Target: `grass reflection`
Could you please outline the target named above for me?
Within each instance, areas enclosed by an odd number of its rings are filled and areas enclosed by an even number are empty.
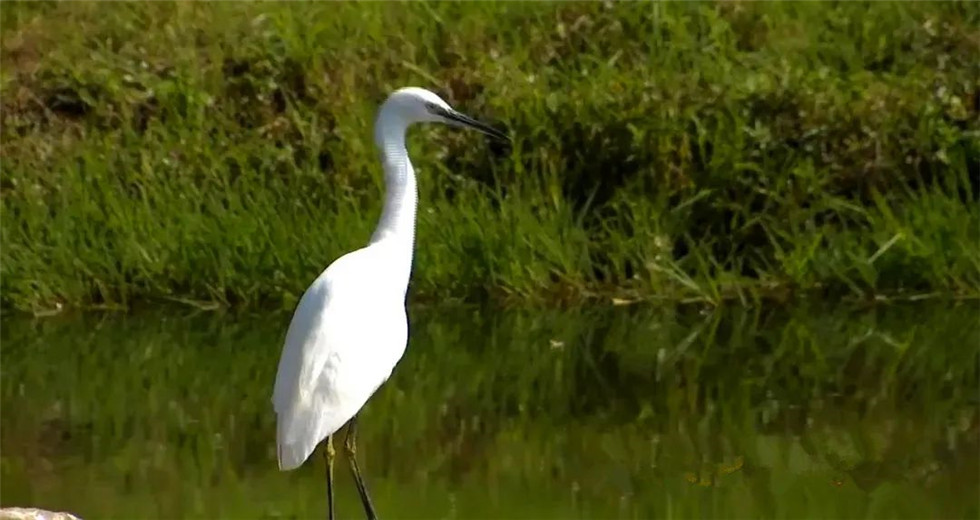
[[[566,311],[434,307],[413,309],[410,348],[391,381],[371,400],[362,416],[360,453],[379,513],[387,517],[451,518],[722,517],[976,517],[978,430],[977,400],[978,326],[973,306],[919,305],[859,311],[805,306],[777,309],[588,308]],[[278,473],[275,462],[274,420],[269,397],[287,315],[142,315],[5,321],[2,330],[2,504],[71,510],[85,517],[148,517],[299,518],[323,516],[325,498],[321,458],[292,473]],[[346,469],[340,472],[339,510],[344,516],[360,512]]]

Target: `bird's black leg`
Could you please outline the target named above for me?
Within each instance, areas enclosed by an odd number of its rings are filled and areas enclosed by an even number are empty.
[[[325,449],[326,466],[327,488],[328,516],[328,520],[334,520],[334,503],[333,480],[333,466],[335,454],[334,448],[332,444],[332,434],[326,438]]]
[[[345,440],[345,450],[365,511],[366,515],[369,520],[377,520],[377,516],[368,494],[368,492],[359,470],[356,459],[356,415],[348,422],[348,428]]]

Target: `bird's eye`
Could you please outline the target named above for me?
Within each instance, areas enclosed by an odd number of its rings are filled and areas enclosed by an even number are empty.
[[[442,112],[442,108],[435,104],[436,103],[429,102],[425,102],[425,106],[427,110],[431,113],[435,114],[439,114]]]

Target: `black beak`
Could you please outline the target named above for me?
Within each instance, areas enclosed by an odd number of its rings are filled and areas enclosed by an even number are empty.
[[[448,110],[440,114],[450,122],[458,126],[469,128],[473,129],[497,139],[508,141],[510,140],[506,134],[488,125],[456,111],[452,110]]]

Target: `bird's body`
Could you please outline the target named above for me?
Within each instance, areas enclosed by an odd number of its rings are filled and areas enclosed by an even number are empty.
[[[432,92],[417,88],[404,88],[393,93],[380,108],[375,127],[375,143],[380,151],[385,174],[386,194],[380,221],[368,245],[340,257],[322,272],[301,298],[287,332],[276,378],[272,400],[277,417],[278,462],[281,470],[291,470],[303,464],[321,441],[327,439],[328,471],[328,494],[332,518],[332,457],[331,436],[346,423],[351,422],[374,392],[387,380],[406,349],[408,328],[405,300],[412,267],[417,199],[416,176],[405,146],[405,132],[411,124],[419,122],[440,122],[473,128],[497,137],[506,138],[502,133],[457,112]],[[369,517],[374,517],[373,509],[356,466],[354,438],[349,428],[346,446],[358,488]]]
[[[274,405],[279,418],[277,433],[280,470],[294,469],[304,462],[323,439],[332,434],[349,421],[388,377],[405,350],[408,330],[403,291],[398,291],[390,272],[385,269],[391,244],[378,243],[342,256],[321,274],[302,297],[287,334],[286,343],[274,392]]]

